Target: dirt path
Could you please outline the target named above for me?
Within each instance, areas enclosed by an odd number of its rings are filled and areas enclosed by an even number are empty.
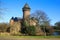
[[[0,37],[0,40],[60,40],[60,38],[14,38],[4,37]]]

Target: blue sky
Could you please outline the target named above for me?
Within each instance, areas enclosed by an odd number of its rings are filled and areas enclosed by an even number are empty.
[[[43,10],[48,16],[51,20],[51,22],[52,26],[55,22],[60,21],[60,0],[1,0],[2,2],[2,3],[1,7],[4,8],[3,14],[4,13],[2,16],[4,17],[1,19],[0,18],[0,22],[9,22],[11,17],[13,16],[14,17],[22,17],[23,15],[22,8],[26,2],[27,3],[28,3],[31,9],[31,12],[29,13],[32,13],[36,10]]]

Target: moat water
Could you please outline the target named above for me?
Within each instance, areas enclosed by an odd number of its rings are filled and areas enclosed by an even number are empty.
[[[51,35],[58,36],[60,35],[60,32],[55,32]]]

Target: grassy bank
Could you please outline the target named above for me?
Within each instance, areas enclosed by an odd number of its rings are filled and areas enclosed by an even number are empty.
[[[10,33],[0,33],[0,37],[6,37],[17,38],[60,38],[60,36],[12,36],[8,34]]]
[[[60,38],[60,36],[15,36],[13,37],[20,38]]]
[[[1,36],[0,34],[0,37],[6,37],[17,38],[60,38],[60,36],[7,36],[5,35]]]

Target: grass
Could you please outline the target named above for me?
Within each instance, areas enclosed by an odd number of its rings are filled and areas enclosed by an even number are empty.
[[[15,36],[13,37],[20,38],[60,38],[60,36]]]
[[[4,35],[6,36],[0,36],[1,37],[7,37],[18,38],[60,38],[60,36],[8,36]]]
[[[0,37],[7,37],[18,38],[60,38],[60,36],[14,36],[8,35],[4,33],[5,34],[1,33],[3,34],[0,34]]]

